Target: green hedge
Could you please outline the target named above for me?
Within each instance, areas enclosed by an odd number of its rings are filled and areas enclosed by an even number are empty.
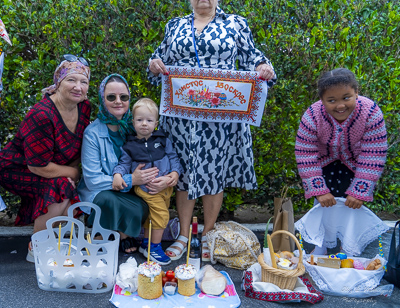
[[[273,196],[277,196],[285,185],[290,186],[289,195],[293,197],[296,210],[306,209],[311,203],[305,201],[294,157],[295,136],[301,116],[307,107],[317,99],[316,82],[321,72],[338,67],[346,67],[354,71],[361,85],[361,94],[369,97],[378,103],[384,113],[388,132],[389,152],[384,175],[377,188],[375,202],[369,206],[374,210],[399,211],[400,195],[399,117],[400,71],[399,43],[400,5],[398,1],[333,0],[329,1],[293,0],[243,0],[220,1],[220,6],[228,13],[236,13],[247,18],[257,45],[271,60],[275,67],[279,81],[270,91],[261,127],[252,127],[256,168],[259,190],[246,192],[238,189],[227,189],[223,205],[231,211],[243,202],[253,202],[272,207]],[[91,61],[92,77],[90,82],[89,97],[96,106],[98,84],[108,73],[117,72],[126,77],[130,85],[133,97],[149,96],[159,102],[160,89],[151,85],[147,80],[145,71],[150,55],[162,40],[165,23],[171,18],[190,13],[189,1],[159,0],[146,1],[62,0],[13,1],[1,0],[1,17],[13,42],[12,48],[0,40],[6,55],[3,77],[4,88],[0,111],[0,144],[4,144],[11,139],[29,107],[36,103],[40,96],[40,89],[51,84],[53,71],[64,53],[80,54]],[[13,204],[12,197],[6,194],[5,199],[9,204]]]

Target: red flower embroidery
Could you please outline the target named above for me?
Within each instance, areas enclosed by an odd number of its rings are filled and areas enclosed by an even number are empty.
[[[211,101],[211,105],[214,106],[216,106],[220,104],[220,100],[219,99],[214,97]]]

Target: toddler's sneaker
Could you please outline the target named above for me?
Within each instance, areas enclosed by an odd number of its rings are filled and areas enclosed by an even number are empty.
[[[150,256],[150,260],[158,263],[161,265],[167,265],[171,263],[171,259],[166,255],[161,246],[161,243],[155,244],[151,243],[151,249]],[[148,255],[147,248],[146,248],[143,253],[143,254],[146,259]]]
[[[147,249],[148,245],[148,238],[143,238],[143,239],[139,248],[139,252],[142,254],[144,254],[144,251]],[[146,256],[147,258],[147,255]]]

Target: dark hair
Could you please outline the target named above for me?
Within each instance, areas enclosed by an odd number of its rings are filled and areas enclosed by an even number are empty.
[[[126,84],[125,83],[119,76],[112,76],[108,79],[106,84],[111,83],[109,82],[114,82]]]
[[[318,94],[321,99],[325,92],[325,91],[333,87],[342,85],[349,86],[355,90],[355,92],[358,92],[358,83],[353,72],[345,68],[339,68],[323,73],[320,77],[317,84],[318,90]]]

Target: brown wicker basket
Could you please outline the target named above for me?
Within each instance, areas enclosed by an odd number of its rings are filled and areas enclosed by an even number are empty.
[[[293,270],[286,270],[282,269],[274,268],[266,264],[264,260],[264,254],[259,254],[258,261],[261,266],[262,276],[261,278],[263,282],[267,282],[272,283],[276,285],[282,289],[286,289],[293,290],[296,284],[297,278],[301,275],[305,273],[305,268],[303,264],[303,254],[302,249],[296,237],[291,233],[287,231],[283,230],[279,230],[271,233],[271,239],[274,235],[281,234],[285,234],[291,237],[295,242],[300,254],[299,257],[299,262],[297,268]]]

